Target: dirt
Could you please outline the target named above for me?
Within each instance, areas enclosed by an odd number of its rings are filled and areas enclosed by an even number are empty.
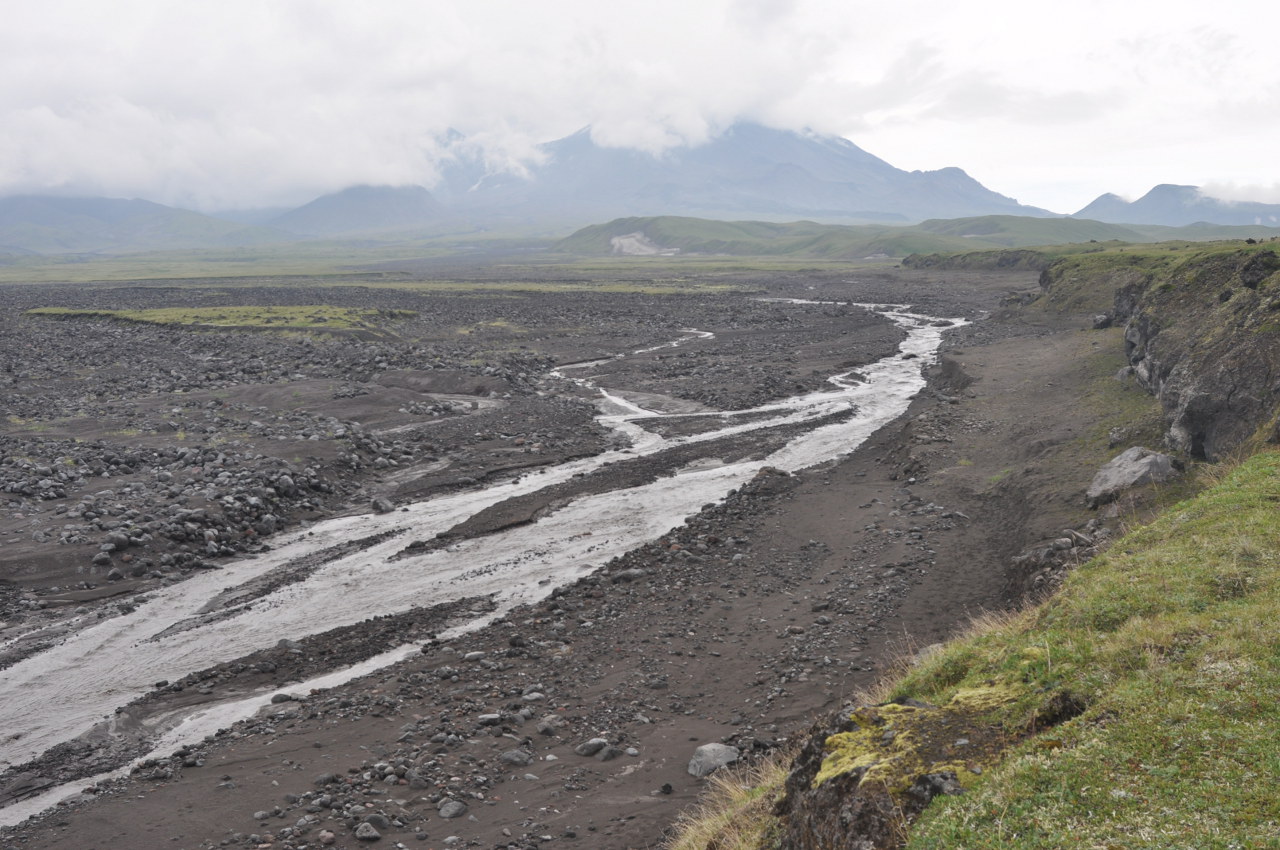
[[[291,696],[246,721],[0,834],[5,848],[357,847],[357,826],[367,819],[385,844],[411,846],[652,848],[706,784],[685,770],[696,746],[714,741],[734,745],[746,761],[788,748],[820,714],[846,703],[901,658],[955,633],[974,614],[1018,603],[1027,584],[1013,557],[1069,528],[1103,529],[1082,494],[1095,470],[1096,432],[1111,425],[1107,410],[1087,402],[1099,378],[1090,356],[1118,344],[1118,338],[1085,330],[1087,318],[1001,310],[1007,295],[1035,288],[1033,273],[821,272],[740,276],[741,289],[784,297],[910,303],[923,312],[976,320],[946,337],[946,357],[907,414],[839,461],[791,475],[766,471],[727,499],[533,606],[516,609],[487,627],[447,641],[428,640],[419,656],[332,690],[294,695],[288,686],[325,664],[325,637],[195,674],[144,697],[150,711],[207,690],[273,687]],[[868,362],[894,346],[899,334],[884,323],[852,317],[847,308],[758,306],[743,296],[610,296],[583,307],[583,297],[541,294],[516,311],[504,300],[500,316],[518,315],[527,357],[572,362],[655,345],[692,326],[717,336],[599,368],[596,383],[713,407],[745,405],[814,387],[824,376]],[[360,507],[373,495],[413,498],[602,447],[565,382],[533,369],[533,361],[503,378],[511,399],[484,393],[426,430],[431,445],[394,468],[373,469],[370,453],[344,444],[316,457],[316,480],[342,483],[289,521]],[[383,372],[305,377],[301,410],[311,412],[335,386],[358,386],[359,416],[374,436],[405,423],[403,391],[440,403],[390,351]],[[10,610],[66,595],[73,546],[40,548],[9,536],[0,565],[17,588]],[[599,484],[587,479],[568,491],[497,508],[453,531],[470,537],[515,522],[536,522],[541,510]],[[389,631],[438,632],[451,612],[409,623],[375,621],[348,632],[341,657],[386,648]],[[270,385],[233,383],[227,401],[283,397],[294,380],[286,374]],[[118,406],[122,422],[170,404],[149,386]],[[483,324],[494,304],[460,294],[463,307],[434,304]],[[15,530],[52,505],[20,499],[5,516]],[[417,338],[445,368],[485,372],[458,354]],[[28,772],[27,783],[71,769],[75,753]],[[415,309],[413,301],[379,292],[361,300]],[[105,305],[121,293],[58,295]],[[663,474],[639,465],[606,473],[632,477]],[[51,420],[41,439],[62,439],[66,425]],[[449,801],[466,806],[458,817],[441,816]],[[362,464],[339,472],[335,465],[355,454]],[[170,572],[140,582],[180,580],[178,568]],[[467,340],[477,350],[507,339]],[[268,286],[258,298],[286,300]],[[465,379],[446,390],[465,394]]]

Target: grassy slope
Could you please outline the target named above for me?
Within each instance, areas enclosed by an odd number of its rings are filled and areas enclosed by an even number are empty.
[[[942,703],[958,688],[1007,683],[1023,696],[993,713],[1013,735],[1025,729],[1036,708],[1061,693],[1088,707],[1081,716],[1024,741],[966,795],[935,801],[914,828],[909,847],[1036,848],[1085,847],[1251,847],[1280,842],[1280,798],[1272,792],[1280,770],[1274,734],[1280,722],[1280,596],[1280,454],[1254,456],[1212,489],[1170,510],[1071,575],[1061,593],[1045,605],[990,630],[952,644],[904,677],[893,694]]]
[[[1280,752],[1274,743],[1280,710],[1280,452],[1255,455],[1215,485],[1120,539],[1108,553],[1072,572],[1061,592],[1039,607],[984,623],[969,636],[952,641],[891,684],[891,697],[951,707],[975,694],[993,696],[980,714],[965,716],[969,729],[994,728],[1013,744],[993,766],[975,752],[968,757],[988,764],[980,775],[961,769],[965,795],[937,798],[913,827],[907,847],[916,850],[1102,848],[1242,848],[1280,845]],[[702,810],[687,818],[670,850],[716,847],[751,850],[775,847],[780,830],[769,809],[781,793],[782,770],[775,765],[742,779],[725,777]],[[1057,725],[1043,726],[1043,718],[1059,705],[1073,705],[1080,714]],[[831,761],[860,759],[833,739]],[[956,748],[948,767],[964,765],[967,750]]]

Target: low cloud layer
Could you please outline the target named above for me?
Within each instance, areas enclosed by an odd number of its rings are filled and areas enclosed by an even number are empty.
[[[631,7],[572,0],[535,4],[498,0],[453,4],[400,0],[363,4],[306,0],[227,0],[214,4],[122,0],[109,4],[77,0],[18,0],[0,46],[0,193],[47,192],[135,196],[206,209],[293,204],[353,183],[433,184],[447,130],[466,134],[496,167],[517,167],[535,155],[536,145],[590,125],[597,142],[654,151],[701,142],[738,119],[836,133],[903,168],[963,167],[992,188],[1039,206],[1070,212],[1105,190],[1139,195],[1158,181],[1256,187],[1280,184],[1273,142],[1280,137],[1280,78],[1265,34],[1278,17],[1269,4],[1236,4],[1231,18],[1186,2],[1079,3],[1068,12],[997,0],[962,5],[909,0],[890,6],[818,0],[712,0],[695,4],[663,0]]]

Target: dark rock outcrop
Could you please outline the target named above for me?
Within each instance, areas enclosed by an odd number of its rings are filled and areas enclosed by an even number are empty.
[[[1092,260],[1077,258],[1060,261],[1042,274],[1041,283],[1051,306],[1071,306],[1115,292],[1109,320],[1124,325],[1125,352],[1135,379],[1162,402],[1167,423],[1166,444],[1196,459],[1215,460],[1255,435],[1274,440],[1277,434],[1273,420],[1280,401],[1280,257],[1273,248],[1260,245],[1159,260],[1137,254],[1116,254],[1105,267]]]

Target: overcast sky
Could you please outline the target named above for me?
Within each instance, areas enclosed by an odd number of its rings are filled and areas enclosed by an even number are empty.
[[[481,143],[494,163],[520,163],[541,143],[590,125],[597,142],[653,150],[701,141],[738,119],[837,134],[908,171],[958,165],[993,190],[1057,212],[1073,212],[1107,190],[1133,199],[1160,182],[1201,184],[1220,196],[1280,202],[1280,3],[1269,0],[1211,3],[1176,0],[969,0],[893,0],[652,0],[639,4],[569,0],[8,0],[0,40],[0,194],[53,191],[136,197],[204,209],[293,204],[354,183],[432,184],[440,134],[452,127]]]

